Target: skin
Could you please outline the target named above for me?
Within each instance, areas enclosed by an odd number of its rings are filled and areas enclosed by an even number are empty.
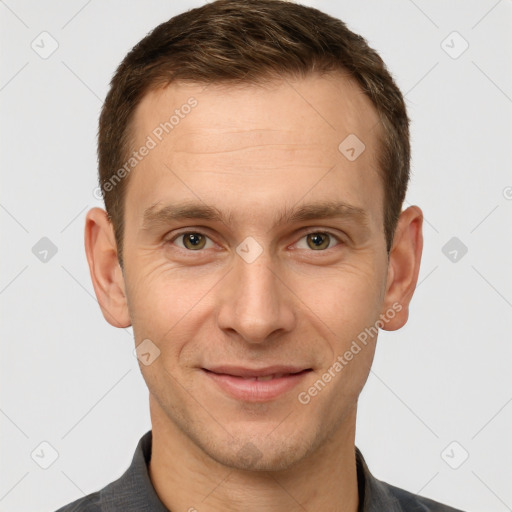
[[[305,406],[296,397],[315,383],[362,332],[398,303],[402,307],[382,328],[395,331],[407,322],[409,304],[416,286],[422,251],[422,211],[415,205],[402,211],[389,258],[383,228],[383,189],[376,162],[380,126],[375,108],[354,82],[345,76],[334,74],[255,85],[218,85],[174,84],[147,94],[139,105],[134,120],[137,148],[154,129],[193,95],[199,103],[130,173],[125,202],[124,269],[119,266],[113,230],[103,210],[94,207],[87,215],[85,241],[94,288],[106,320],[116,327],[133,326],[136,345],[149,338],[161,352],[149,366],[140,365],[149,393],[154,442],[149,475],[162,502],[172,511],[195,509],[205,512],[226,510],[267,511],[331,510],[356,512],[358,503],[354,444],[357,401],[372,366],[376,336]],[[312,369],[297,387],[267,402],[250,402],[233,399],[212,383],[200,368],[220,364],[260,367],[275,364],[293,364]],[[354,218],[317,218],[274,223],[285,209],[329,201],[341,201],[365,211],[366,226]],[[225,216],[224,221],[199,218],[144,222],[144,213],[186,201],[214,207]],[[363,141],[367,149],[354,161],[349,161],[337,147],[352,132]],[[263,252],[249,264],[235,250],[249,235],[257,241]],[[184,245],[183,233],[188,231],[207,235],[205,247],[198,250]],[[322,249],[311,248],[311,233],[330,233]]]

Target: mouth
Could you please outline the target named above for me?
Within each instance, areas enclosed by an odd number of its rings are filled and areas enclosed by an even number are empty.
[[[301,369],[297,367],[271,367],[260,369],[252,369],[237,367],[217,367],[213,369],[202,368],[203,372],[209,380],[213,381],[223,393],[238,400],[253,402],[263,402],[272,400],[289,391],[299,384],[308,373],[312,371],[312,368]]]

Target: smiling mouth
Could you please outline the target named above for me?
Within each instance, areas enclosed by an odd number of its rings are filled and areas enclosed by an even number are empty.
[[[222,392],[227,395],[238,400],[249,402],[263,402],[275,399],[291,390],[300,383],[309,372],[314,371],[310,368],[291,372],[284,371],[269,373],[263,370],[229,370],[238,373],[247,373],[244,375],[234,375],[230,373],[221,373],[218,368],[214,371],[202,368],[202,370],[209,380],[213,381]],[[259,375],[254,375],[254,373],[259,373]]]

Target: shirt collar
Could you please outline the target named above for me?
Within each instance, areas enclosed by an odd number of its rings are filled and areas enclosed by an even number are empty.
[[[380,512],[385,509],[388,512],[403,512],[403,509],[396,497],[391,494],[389,484],[376,479],[371,473],[361,452],[357,447],[355,447],[359,494],[359,507],[358,512]]]
[[[106,512],[115,512],[122,510],[125,512],[169,512],[158,497],[150,479],[148,469],[149,462],[151,458],[152,440],[152,432],[150,429],[140,440],[134,454],[131,465],[120,478],[103,489],[101,493],[102,510]]]
[[[120,510],[127,512],[169,512],[157,495],[149,476],[148,467],[151,458],[152,440],[152,432],[150,429],[140,440],[135,451],[131,465],[121,477],[104,488],[101,492],[102,509],[106,512],[114,512]],[[375,478],[370,472],[363,456],[359,449],[355,446],[359,499],[359,505],[358,512],[380,512],[384,510],[388,512],[402,512],[403,510],[398,501],[389,491],[389,485]]]

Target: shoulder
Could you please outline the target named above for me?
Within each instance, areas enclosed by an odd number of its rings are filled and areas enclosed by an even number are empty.
[[[100,495],[101,491],[97,491],[84,497],[74,501],[58,509],[56,512],[99,512],[103,509],[100,504]]]
[[[383,510],[387,512],[464,512],[460,510],[397,487],[374,477],[370,471],[360,450],[356,446],[356,461],[358,478],[359,492],[360,496],[363,496],[363,505],[362,510],[365,512],[379,512]]]
[[[124,473],[116,480],[97,491],[87,495],[61,507],[55,512],[109,512],[113,511],[132,512],[167,512],[155,491],[148,473],[148,464],[151,458],[152,436],[151,430],[140,438],[131,463]]]
[[[443,504],[425,497],[414,494],[405,490],[383,482],[380,482],[386,486],[390,497],[395,500],[400,505],[400,509],[406,512],[464,512],[459,509]]]

